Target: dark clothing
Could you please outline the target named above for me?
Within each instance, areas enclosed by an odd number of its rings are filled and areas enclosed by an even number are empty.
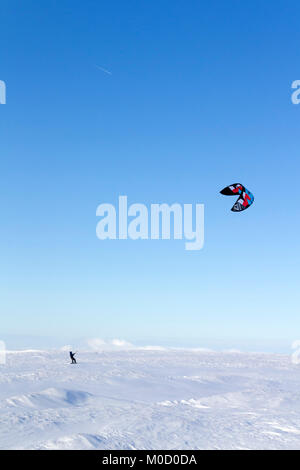
[[[77,353],[74,353],[70,352],[70,357],[72,361],[72,365],[74,362],[76,364],[77,363],[75,358],[75,354]]]

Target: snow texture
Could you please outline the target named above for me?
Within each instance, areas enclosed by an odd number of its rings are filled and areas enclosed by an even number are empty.
[[[78,365],[70,365],[67,351],[38,351],[8,352],[6,364],[0,366],[0,449],[218,449],[300,449],[300,366],[293,364],[288,356],[231,352],[220,353],[192,350],[153,350],[147,349],[77,353]]]

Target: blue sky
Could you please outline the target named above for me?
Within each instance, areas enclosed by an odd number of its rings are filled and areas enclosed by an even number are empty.
[[[0,7],[1,23],[0,77],[7,85],[7,105],[0,105],[0,176],[1,336],[51,337],[64,340],[81,337],[122,338],[130,341],[160,344],[265,348],[277,349],[300,337],[299,292],[299,152],[300,107],[291,103],[291,83],[300,78],[299,55],[299,2],[293,1],[189,1],[50,1],[46,2],[3,0]],[[117,203],[118,195],[127,194],[129,203],[205,203],[205,248],[198,252],[186,252],[183,241],[99,241],[96,237],[96,207],[103,202]],[[255,194],[255,204],[243,214],[231,213],[232,199],[219,195],[220,189],[233,182],[241,182]],[[100,71],[99,66],[109,70],[111,74]]]

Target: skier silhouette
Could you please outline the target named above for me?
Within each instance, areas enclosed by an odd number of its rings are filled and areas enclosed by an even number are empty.
[[[70,353],[70,357],[72,361],[72,364],[77,363],[75,357],[76,351],[74,354],[71,350]]]

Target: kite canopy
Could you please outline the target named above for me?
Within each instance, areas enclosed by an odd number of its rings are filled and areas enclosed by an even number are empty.
[[[235,203],[231,209],[231,211],[235,212],[239,212],[243,211],[252,205],[254,198],[253,194],[245,188],[242,184],[238,183],[225,187],[223,190],[220,191],[221,194],[230,196],[239,195],[238,199]]]

